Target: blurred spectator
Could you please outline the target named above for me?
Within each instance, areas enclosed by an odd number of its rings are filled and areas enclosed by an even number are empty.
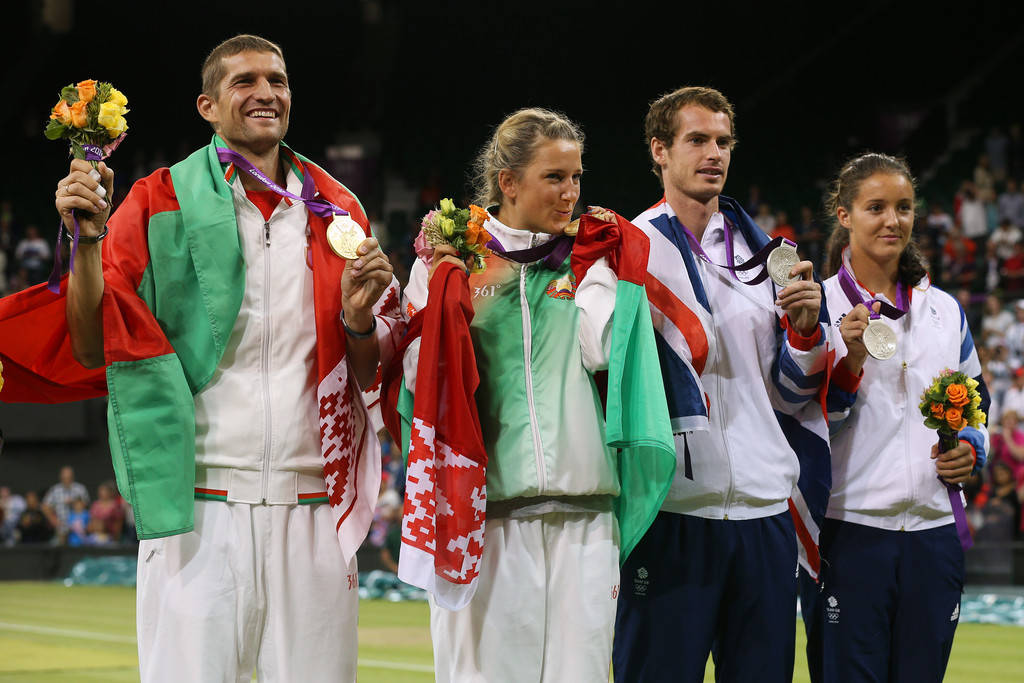
[[[761,200],[759,186],[755,184],[749,186],[748,195],[748,200],[746,206],[747,213],[751,216],[756,216],[760,212]]]
[[[999,462],[1004,463],[1009,467],[1018,486],[1024,482],[1024,429],[1021,429],[1019,414],[1012,410],[1003,410],[999,420],[998,428],[992,430],[991,439],[991,446],[992,452],[990,461],[994,464]]]
[[[97,490],[97,499],[89,509],[90,524],[98,521],[100,530],[113,541],[118,542],[122,539],[125,517],[122,500],[118,497],[115,485],[108,481],[100,484]]]
[[[384,510],[384,520],[387,525],[383,544],[380,548],[380,560],[385,569],[397,575],[398,571],[398,561],[400,557],[402,522],[402,505],[394,505]]]
[[[948,235],[954,229],[954,220],[939,203],[931,203],[926,221],[927,230],[930,236],[935,243],[940,245],[944,243]]]
[[[769,233],[772,238],[780,236],[792,242],[797,243],[798,241],[795,229],[789,222],[788,215],[786,211],[777,211],[775,218],[775,228]]]
[[[771,211],[771,207],[766,204],[762,204],[758,210],[758,212],[754,217],[754,222],[763,230],[765,234],[771,234],[771,231],[775,229],[775,215]]]
[[[1011,178],[1006,181],[1005,191],[999,195],[997,202],[999,218],[1008,220],[1015,226],[1019,228],[1024,228],[1024,192],[1020,191],[1017,181]]]
[[[996,181],[1001,181],[1005,178],[1008,169],[1009,153],[1009,139],[999,126],[993,126],[990,130],[984,142],[985,151],[990,163],[992,174]]]
[[[991,402],[988,415],[988,424],[993,426],[997,422],[1004,400],[1005,394],[1012,383],[1013,369],[1010,365],[1008,352],[1006,346],[1001,342],[993,347],[990,355],[984,360],[982,372],[986,385],[989,389]],[[982,352],[987,347],[978,347],[979,357]]]
[[[997,260],[1000,266],[1013,255],[1014,245],[1022,240],[1022,233],[1009,219],[1005,218],[1000,221],[995,231],[990,235],[988,243],[988,248]]]
[[[758,213],[754,217],[755,223],[767,234],[771,234],[776,225],[776,220],[770,205],[764,203],[760,203]]]
[[[40,237],[36,227],[31,225],[26,228],[25,237],[18,243],[14,253],[18,268],[26,270],[29,285],[44,281],[47,277],[52,253],[47,242]]]
[[[119,542],[119,538],[116,538],[107,533],[102,520],[96,519],[90,517],[87,529],[87,533],[85,541],[85,545],[94,546],[105,546],[115,544]]]
[[[987,234],[986,215],[984,205],[973,183],[967,181],[963,184],[960,194],[959,211],[957,217],[963,235],[971,239],[983,238]]]
[[[826,235],[820,224],[815,218],[813,210],[807,205],[801,207],[800,218],[795,227],[800,247],[804,257],[815,265],[819,271],[823,260],[823,246]]]
[[[1008,463],[1000,461],[993,464],[991,468],[992,483],[990,498],[983,511],[986,526],[995,525],[1009,525],[1009,531],[1007,540],[1019,538],[1021,525],[1021,504],[1017,490],[1018,486],[1013,473]]]
[[[994,178],[991,169],[991,163],[988,155],[982,154],[979,157],[973,173],[973,182],[976,192],[980,194],[988,190],[994,190]]]
[[[1024,367],[1019,367],[1014,370],[1013,378],[1011,386],[1007,389],[1003,397],[1002,408],[1002,413],[1012,412],[1018,415],[1024,415]]]
[[[990,235],[997,228],[999,221],[999,217],[996,202],[996,196],[994,190],[986,190],[979,193],[985,210],[986,226],[986,235]]]
[[[14,220],[12,206],[10,200],[4,200],[0,205],[0,249],[12,255],[16,244],[14,229]]]
[[[26,507],[25,499],[20,495],[12,493],[8,486],[0,486],[0,515],[2,513],[3,521],[0,525],[0,536],[13,541],[18,522]]]
[[[89,512],[86,506],[86,502],[80,498],[74,498],[71,504],[71,508],[68,514],[67,523],[67,530],[66,541],[67,545],[74,547],[80,546],[85,544],[89,522]]]
[[[1000,284],[1002,288],[1007,294],[1020,295],[1024,292],[1024,241],[1018,241],[1014,246],[1012,254],[1008,259],[1003,262],[1000,273]]]
[[[68,519],[73,501],[80,498],[87,506],[90,498],[85,486],[75,481],[73,467],[64,465],[60,473],[60,481],[49,489],[43,499],[43,509],[51,525],[56,529],[61,540],[66,537],[68,529]]]
[[[20,543],[26,544],[50,542],[54,535],[54,529],[44,513],[37,492],[28,490],[25,495],[26,508],[18,522],[18,530]]]
[[[999,297],[993,294],[988,294],[985,299],[984,308],[980,331],[982,341],[986,343],[992,338],[1003,339],[1014,322],[1014,316],[1003,307]]]
[[[976,259],[977,247],[976,243],[954,228],[943,248],[943,283],[950,289],[960,287],[972,287],[976,274]]]

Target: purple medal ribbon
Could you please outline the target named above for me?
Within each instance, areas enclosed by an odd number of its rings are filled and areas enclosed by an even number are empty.
[[[739,265],[727,265],[715,263],[704,250],[693,233],[675,217],[672,218],[681,229],[688,241],[692,251],[708,264],[728,270],[737,281],[751,286],[759,284],[767,279],[769,274],[765,265],[772,251],[784,243],[796,248],[795,243],[781,236],[775,238],[770,241],[743,263]],[[731,263],[734,259],[733,232],[727,219],[725,223],[726,249],[727,258]],[[736,273],[752,270],[758,267],[762,268],[761,272],[749,280],[741,280]]]
[[[63,268],[62,251],[62,242],[64,228],[63,220],[59,220],[58,229],[54,254],[55,258],[53,268],[47,282],[47,289],[55,294],[59,294]],[[73,272],[74,268],[74,263],[80,236],[80,227],[77,217],[77,212],[73,210],[72,214],[74,229],[69,259],[69,270]],[[81,146],[85,153],[85,161],[100,162],[105,156],[103,148],[96,145],[87,144]]]
[[[490,240],[485,246],[503,258],[519,263],[529,263],[543,259],[545,267],[553,270],[558,268],[564,261],[571,249],[573,242],[572,238],[564,235],[560,235],[539,246],[521,250],[507,251],[497,238],[492,235]]]
[[[268,177],[240,154],[228,148],[218,147],[216,149],[219,160],[223,163],[234,163],[237,167],[250,174],[268,188],[281,196],[297,201],[304,202],[310,212],[322,218],[326,218],[332,215],[349,215],[349,212],[321,197],[316,197],[316,191],[314,182],[310,173],[304,173],[301,197],[292,193],[276,184]]]
[[[957,484],[950,484],[938,477],[946,488],[951,505],[957,532],[962,548],[966,550],[973,546],[973,540],[971,536],[966,517],[964,504],[961,498],[961,486]],[[944,452],[952,449],[959,445],[959,438],[955,435],[939,433],[939,449]]]
[[[868,310],[870,319],[878,319],[883,315],[893,320],[897,320],[906,314],[909,309],[909,298],[906,286],[902,283],[897,282],[897,306],[893,306],[877,297],[867,300],[862,297],[854,279],[844,264],[841,264],[838,274],[839,283],[843,291],[852,305],[864,304]],[[877,301],[881,306],[878,313],[873,310],[871,305]]]

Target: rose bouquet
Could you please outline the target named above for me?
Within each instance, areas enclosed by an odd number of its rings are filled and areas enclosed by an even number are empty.
[[[922,400],[919,407],[924,418],[926,427],[938,430],[941,451],[947,451],[957,446],[959,431],[967,427],[978,427],[987,420],[985,413],[980,409],[981,397],[977,390],[978,382],[961,372],[946,369],[940,373],[922,395]]]
[[[417,255],[428,261],[432,256],[434,247],[447,244],[455,248],[460,258],[468,263],[470,273],[479,273],[486,269],[484,258],[492,253],[486,246],[492,237],[483,226],[487,219],[487,212],[479,206],[470,205],[469,209],[458,209],[450,198],[440,200],[439,209],[429,211],[421,220],[421,230],[415,241],[414,245]]]
[[[126,96],[109,83],[95,81],[90,79],[62,88],[58,103],[53,107],[44,134],[50,140],[65,139],[69,141],[71,154],[74,158],[91,160],[93,164],[108,156],[123,138],[128,127],[124,115],[128,112]]]

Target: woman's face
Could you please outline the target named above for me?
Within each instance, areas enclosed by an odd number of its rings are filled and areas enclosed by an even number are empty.
[[[882,265],[896,263],[910,239],[914,221],[914,191],[909,179],[901,173],[878,172],[870,176],[861,183],[857,194],[849,207],[838,207],[837,212],[838,223],[850,231],[851,257],[856,261],[867,259]]]
[[[575,141],[546,139],[537,148],[529,164],[518,173],[506,170],[501,171],[499,182],[504,197],[498,216],[501,221],[510,227],[542,233],[561,234],[572,219],[573,210],[580,195],[582,167],[580,146]]]

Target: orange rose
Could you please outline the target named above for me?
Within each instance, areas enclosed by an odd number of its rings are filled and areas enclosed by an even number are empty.
[[[947,397],[952,404],[957,407],[962,407],[971,401],[970,400],[967,387],[960,384],[950,384],[947,388],[946,393]]]
[[[475,245],[479,238],[479,234],[481,227],[472,221],[468,221],[465,236],[466,242],[471,245]]]
[[[80,100],[79,101],[70,106],[71,124],[77,128],[85,128],[88,124],[88,120],[87,109],[88,103],[84,101]]]
[[[469,208],[470,210],[470,220],[475,223],[481,226],[484,225],[488,217],[486,210],[472,203]]]
[[[91,101],[96,96],[96,80],[83,80],[77,84],[77,88],[79,97],[79,101],[87,103]]]
[[[956,430],[963,429],[966,425],[966,421],[962,416],[962,410],[959,408],[953,407],[955,408],[949,408],[945,413],[945,419],[947,424],[951,429]]]
[[[933,417],[940,420],[944,418],[945,413],[945,409],[942,403],[932,403],[930,409]]]
[[[58,120],[62,124],[66,126],[71,124],[71,113],[67,103],[63,98],[53,107],[50,119]]]
[[[479,237],[478,244],[481,246],[486,247],[486,245],[492,238],[488,231],[485,228],[481,227]]]

